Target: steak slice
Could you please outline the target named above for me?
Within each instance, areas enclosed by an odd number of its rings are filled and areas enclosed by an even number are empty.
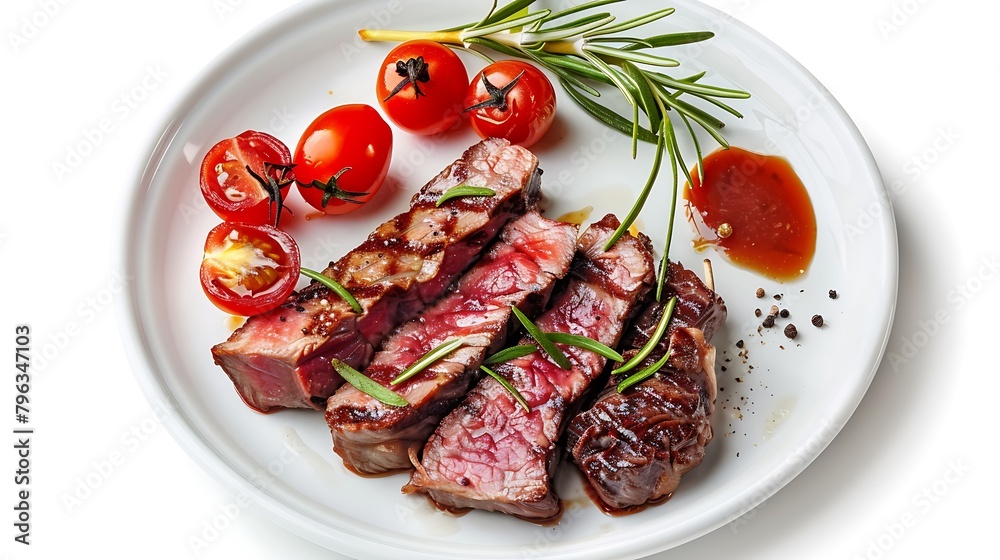
[[[590,494],[604,511],[618,513],[634,512],[669,498],[677,488],[682,475],[701,463],[707,445],[713,437],[711,419],[715,398],[715,349],[705,341],[699,328],[678,328],[671,333],[669,344],[671,355],[667,364],[651,378],[621,393],[613,386],[606,387],[591,408],[577,415],[567,428],[567,447],[590,487]]]
[[[414,316],[428,303],[437,299],[458,276],[469,266],[508,221],[532,208],[538,197],[540,173],[535,156],[523,148],[510,145],[506,140],[488,139],[473,146],[412,197],[410,209],[378,227],[367,240],[322,272],[348,289],[361,303],[362,313],[358,315],[332,291],[315,281],[290,297],[283,307],[252,317],[226,341],[212,348],[215,361],[229,375],[241,397],[250,407],[263,412],[278,407],[322,408],[342,381],[331,366],[331,358],[338,358],[356,368],[366,365],[374,349],[391,329]],[[435,202],[450,188],[461,184],[491,188],[496,196],[455,198],[439,208]]]
[[[555,282],[566,274],[575,250],[577,226],[553,221],[531,212],[507,225],[501,234],[501,238],[481,260],[458,280],[453,290],[414,319],[394,331],[384,342],[365,372],[368,377],[401,394],[411,405],[403,408],[386,405],[350,385],[343,385],[327,402],[326,418],[331,430],[335,449],[348,468],[360,473],[375,474],[412,467],[409,457],[410,448],[420,449],[444,415],[453,409],[479,377],[479,367],[487,352],[495,351],[506,342],[508,324],[512,318],[511,306],[516,306],[533,317],[546,305]],[[422,356],[439,345],[456,339],[464,339],[464,345],[408,380],[392,387],[391,381]]]
[[[638,511],[649,505],[668,499],[676,488],[682,475],[699,464],[704,456],[705,447],[712,438],[711,416],[716,398],[715,349],[707,341],[725,322],[727,311],[723,300],[693,273],[677,263],[671,262],[661,301],[677,295],[678,300],[665,335],[639,368],[647,367],[662,358],[669,348],[671,355],[666,365],[651,378],[621,393],[616,388],[617,379],[612,378],[591,407],[573,418],[568,427],[566,447],[583,473],[595,501],[605,511],[618,513]],[[665,308],[664,303],[652,302],[644,310],[623,340],[633,349],[624,353],[626,357],[633,355],[648,341]]]
[[[561,500],[553,493],[552,478],[559,457],[557,444],[566,418],[604,367],[607,359],[588,350],[560,345],[571,362],[572,368],[564,371],[540,351],[503,363],[495,370],[521,392],[531,407],[530,413],[519,406],[512,395],[491,377],[484,377],[456,409],[443,420],[424,448],[422,458],[404,489],[404,493],[423,492],[442,508],[453,510],[472,508],[503,512],[540,523],[558,518],[562,510]],[[580,239],[568,286],[558,295],[552,307],[535,322],[542,331],[584,335],[613,347],[618,343],[625,319],[654,282],[654,267],[648,238],[625,236],[606,252],[602,248],[619,223],[611,214],[589,228]]]

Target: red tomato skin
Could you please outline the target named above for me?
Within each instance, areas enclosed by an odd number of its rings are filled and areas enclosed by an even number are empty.
[[[502,88],[511,82],[523,71],[524,75],[506,96],[508,106],[506,112],[496,107],[481,108],[468,112],[472,127],[481,138],[500,137],[523,147],[530,147],[543,137],[554,121],[556,106],[555,91],[549,79],[533,65],[517,60],[502,60],[489,65],[473,78],[469,85],[465,103],[465,107],[471,107],[491,98],[481,78],[484,73],[489,82],[498,88]]]
[[[462,118],[463,103],[468,83],[468,73],[460,57],[451,49],[436,42],[424,40],[414,40],[400,44],[390,51],[382,63],[376,82],[376,95],[385,114],[397,127],[412,134],[423,135],[437,134],[455,127]],[[417,83],[423,95],[417,97],[413,84],[408,84],[393,96],[389,95],[404,78],[396,72],[396,62],[422,57],[427,65],[429,81]]]
[[[294,239],[286,233],[271,226],[230,222],[223,222],[213,228],[206,237],[205,248],[206,255],[219,249],[234,230],[251,238],[271,242],[278,250],[274,252],[279,255],[276,280],[264,290],[249,295],[236,293],[218,281],[218,272],[207,259],[203,259],[199,273],[203,290],[213,304],[221,310],[234,315],[249,316],[265,312],[275,308],[284,303],[293,292],[298,281],[301,263],[300,251]]]
[[[351,203],[336,197],[331,198],[326,205],[322,205],[323,191],[312,186],[313,181],[328,182],[330,178],[345,168],[350,167],[337,180],[338,187],[344,191],[368,193],[352,199],[363,204],[373,198],[386,178],[390,164],[393,142],[391,129],[374,108],[364,104],[350,104],[335,107],[318,116],[307,128],[298,142],[293,159],[295,174],[299,192],[310,205],[327,214],[344,214],[359,208],[361,204]]]
[[[200,169],[200,189],[209,206],[222,220],[258,224],[274,224],[277,205],[269,205],[268,195],[254,178],[244,169],[248,165],[261,177],[265,177],[264,162],[279,165],[290,165],[291,154],[287,146],[272,135],[258,131],[248,130],[238,135],[218,142],[207,152]],[[233,200],[225,193],[228,187],[243,192],[246,196],[241,200]],[[227,178],[220,184],[218,165],[226,165]],[[291,180],[281,190],[282,199],[287,195]],[[271,176],[277,180],[277,170]],[[294,177],[289,171],[285,178]]]

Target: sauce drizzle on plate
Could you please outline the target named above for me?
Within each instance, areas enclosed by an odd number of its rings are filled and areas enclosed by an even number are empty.
[[[693,184],[686,185],[684,193],[688,208],[688,215],[698,235],[694,245],[700,250],[711,245],[732,263],[778,281],[793,280],[807,271],[815,253],[817,233],[816,217],[807,191],[787,160],[781,157],[761,154],[734,147],[714,151],[703,159],[703,180],[692,170]]]

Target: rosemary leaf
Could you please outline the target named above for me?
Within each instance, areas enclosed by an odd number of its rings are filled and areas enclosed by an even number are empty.
[[[578,35],[583,32],[591,30],[614,20],[614,17],[609,14],[605,17],[582,25],[570,27],[563,29],[548,29],[524,33],[521,39],[523,43],[528,44],[558,41]]]
[[[494,2],[494,7],[484,20],[477,24],[475,28],[480,29],[485,26],[500,23],[518,13],[523,9],[528,7],[536,1],[534,0],[515,0],[497,10]]]
[[[458,338],[438,345],[408,367],[395,378],[391,382],[392,385],[396,385],[418,374],[434,363],[448,355],[457,349],[465,343],[465,338]]]
[[[675,8],[666,8],[624,22],[617,25],[611,26],[591,32],[589,35],[609,35],[635,28],[670,15],[675,12]],[[584,35],[585,39],[588,35]]]
[[[560,56],[531,51],[529,51],[542,61],[546,67],[556,66],[579,74],[583,77],[607,84],[613,85],[611,81],[606,75],[584,59],[573,57]],[[596,97],[600,93],[591,93]]]
[[[584,27],[588,31],[598,26],[593,24],[598,23],[602,25],[614,20],[614,16],[607,12],[592,14],[560,25],[537,30],[537,32],[542,33],[571,30],[577,30],[566,37],[582,34]],[[543,21],[549,21],[548,17]]]
[[[569,94],[571,99],[592,116],[612,128],[627,135],[631,135],[633,130],[633,123],[612,110],[583,96],[579,91],[565,81],[561,81],[562,86]],[[649,143],[657,143],[657,136],[644,128],[640,127],[638,135],[638,139]]]
[[[673,296],[667,304],[653,334],[646,343],[633,358],[621,366],[612,371],[612,375],[617,375],[632,370],[646,358],[659,343],[667,329],[670,320],[677,301],[677,296]]]
[[[642,105],[643,109],[649,120],[650,130],[655,130],[660,127],[661,115],[653,92],[649,85],[648,80],[637,66],[631,62],[627,61],[622,61],[622,67],[626,73],[636,85],[638,93],[638,97]]]
[[[535,22],[545,17],[549,12],[549,10],[543,10],[529,15],[508,20],[504,20],[471,30],[462,32],[463,40],[473,37],[480,37],[500,32],[506,31],[512,28],[526,26]]]
[[[634,50],[640,48],[653,48],[654,46],[645,39],[633,37],[622,37],[610,36],[608,37],[592,37],[586,40],[589,43],[628,43],[629,45],[620,48],[620,50]]]
[[[307,268],[302,267],[300,270],[301,274],[311,279],[319,282],[334,292],[348,303],[356,314],[361,314],[363,311],[358,301],[349,291],[336,281],[321,273]]]
[[[718,129],[710,123],[705,121],[697,112],[691,112],[686,110],[675,98],[670,95],[664,95],[662,89],[655,88],[662,94],[658,96],[663,102],[679,112],[684,113],[693,120],[700,125],[723,147],[728,148],[729,144],[721,134]]]
[[[436,203],[436,207],[440,207],[447,201],[455,198],[472,196],[477,197],[491,197],[496,195],[495,191],[491,189],[483,187],[478,187],[467,185],[459,185],[449,189],[443,193]]]
[[[533,322],[518,309],[512,306],[512,311],[525,328],[527,332],[560,368],[567,370],[571,369],[572,365],[564,353],[552,342],[545,335]]]
[[[576,13],[609,4],[623,1],[625,0],[595,0],[581,4],[553,13],[546,17],[543,21],[552,21]]]
[[[331,363],[334,368],[341,376],[345,381],[361,391],[381,402],[392,406],[401,407],[407,406],[410,404],[404,397],[393,391],[385,387],[338,359],[333,359]]]
[[[680,90],[691,92],[697,92],[717,97],[740,99],[745,99],[749,97],[748,93],[742,91],[674,79],[661,73],[651,72],[649,75],[651,79],[665,86]]]
[[[669,141],[669,149],[671,164],[674,169],[673,178],[673,185],[671,193],[671,203],[669,208],[668,227],[665,237],[664,246],[661,262],[660,273],[657,278],[657,285],[655,298],[657,302],[661,301],[662,293],[666,278],[666,272],[669,265],[669,257],[676,209],[678,189],[678,178],[676,170],[679,160],[681,166],[686,165],[681,160],[671,120],[667,116],[664,121],[662,134],[667,134]],[[669,309],[672,313],[673,304]],[[688,175],[686,167],[684,171]]]
[[[694,92],[689,92],[690,94],[705,100],[726,111],[736,117],[742,119],[744,115],[727,104],[711,96],[705,94]]]
[[[621,381],[617,386],[618,393],[622,393],[633,386],[638,384],[652,376],[662,368],[666,364],[670,357],[669,350],[660,360]]]
[[[688,131],[696,152],[696,174],[699,179],[704,176],[703,167],[703,158],[702,151],[700,147],[700,143],[687,115],[681,113],[682,119]],[[694,186],[694,182],[689,172],[687,174],[687,178],[689,182],[689,185]]]
[[[553,332],[549,332],[544,334],[551,342],[565,344],[591,351],[608,359],[618,362],[623,361],[623,357],[617,351],[598,341],[585,336],[567,333]]]
[[[715,33],[707,31],[698,31],[694,32],[687,32],[666,34],[649,37],[644,40],[651,48],[660,47],[675,46],[704,41],[713,38]],[[634,50],[641,47],[633,46],[626,46],[623,50]]]
[[[532,344],[520,345],[510,347],[503,349],[488,357],[482,363],[485,365],[493,365],[511,360],[528,355],[536,351],[538,347]]]
[[[609,250],[628,230],[637,217],[645,203],[646,200],[656,179],[661,163],[664,150],[665,135],[661,132],[657,137],[657,145],[652,168],[644,186],[633,206],[618,228],[612,235],[606,243],[604,247],[605,251]]]
[[[638,63],[662,67],[675,67],[680,65],[677,60],[650,54],[645,52],[633,50],[627,50],[588,43],[584,49],[607,58],[619,60],[627,60]]]
[[[497,373],[484,365],[480,365],[480,369],[492,377],[513,396],[518,403],[526,412],[530,413],[531,409],[527,402],[516,388],[511,385],[507,380]]]
[[[562,82],[567,82],[593,96],[600,97],[600,92],[574,76],[560,65],[556,64],[549,64],[547,60],[543,60],[539,57],[536,57],[534,52],[530,50],[526,50],[527,53],[531,54],[534,60],[557,75]]]
[[[595,66],[605,73],[612,82],[622,93],[630,105],[634,105],[636,102],[634,97],[629,90],[621,74],[609,65],[597,55],[592,53],[587,48],[582,51],[584,57]]]

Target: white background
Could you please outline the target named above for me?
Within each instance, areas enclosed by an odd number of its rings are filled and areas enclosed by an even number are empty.
[[[998,202],[995,95],[1000,62],[994,26],[1000,11],[995,3],[933,0],[846,0],[830,4],[781,0],[712,0],[707,3],[737,17],[777,43],[817,76],[847,110],[871,146],[892,196],[899,237],[900,285],[895,327],[887,349],[896,359],[884,362],[862,404],[841,434],[801,476],[744,518],[665,554],[662,558],[901,558],[969,555],[991,539],[998,491],[993,406],[998,387],[995,357],[998,301],[996,264],[1000,248],[994,237]],[[11,558],[58,558],[89,551],[110,557],[194,558],[190,540],[235,497],[203,472],[161,427],[137,386],[121,345],[114,306],[121,288],[115,272],[124,224],[124,207],[148,145],[203,66],[240,36],[293,2],[286,0],[183,0],[153,3],[16,0],[2,3],[3,179],[0,201],[0,293],[3,300],[0,345],[13,346],[15,324],[31,324],[36,347],[58,345],[58,354],[32,376],[32,546],[13,543],[14,456],[5,438],[0,455],[0,551]],[[333,554],[276,526],[250,506],[200,553],[200,558],[332,558]],[[63,174],[52,167],[105,119],[111,124],[77,165]],[[0,385],[0,426],[13,425],[13,370]],[[101,481],[79,505],[65,502],[89,475]]]

